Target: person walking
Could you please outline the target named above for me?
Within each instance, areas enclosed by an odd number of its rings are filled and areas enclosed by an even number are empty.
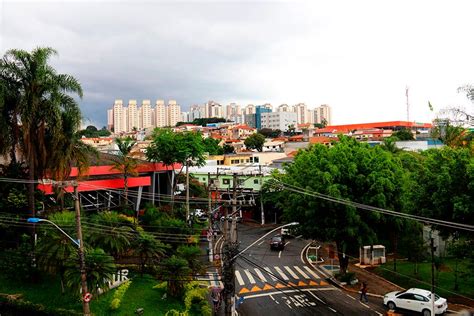
[[[367,303],[368,303],[367,290],[367,283],[365,282],[363,282],[360,290],[360,301],[366,300],[364,301]]]

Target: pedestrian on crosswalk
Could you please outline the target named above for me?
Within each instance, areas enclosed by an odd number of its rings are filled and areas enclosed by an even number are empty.
[[[360,290],[360,301],[366,300],[364,301],[367,303],[368,303],[367,290],[368,292],[367,283],[365,282],[363,282]]]

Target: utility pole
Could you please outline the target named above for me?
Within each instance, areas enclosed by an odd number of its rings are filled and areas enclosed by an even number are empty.
[[[263,204],[263,196],[262,192],[263,180],[262,166],[260,165],[259,164],[260,180],[260,199],[261,217],[261,225],[265,225],[265,216]]]
[[[212,183],[211,178],[211,174],[212,173],[208,172],[208,227],[209,247],[209,261],[213,263],[213,241],[214,235],[212,227],[213,218],[212,213],[212,194],[211,189]]]
[[[430,232],[430,238],[431,258],[431,278],[431,315],[435,315],[435,278],[434,273],[435,269],[434,256],[434,239],[432,235],[432,229]]]
[[[187,224],[190,224],[190,218],[189,199],[189,159],[187,159],[186,162],[186,218]]]
[[[80,206],[78,190],[78,185],[77,181],[73,181],[74,192],[76,220],[77,237],[79,245],[78,251],[79,255],[80,264],[81,282],[83,309],[84,316],[90,316],[91,314],[90,310],[89,301],[83,298],[88,293],[86,269],[85,265],[84,246],[81,225],[81,221]]]

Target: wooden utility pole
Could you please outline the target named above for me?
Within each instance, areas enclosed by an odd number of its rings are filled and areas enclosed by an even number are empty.
[[[211,174],[212,173],[208,172],[208,228],[209,248],[209,261],[213,263],[213,241],[214,235],[212,227],[213,218],[212,211],[212,190],[211,192],[212,187]]]
[[[187,224],[190,224],[190,217],[189,198],[189,160],[186,160],[186,218]]]
[[[431,259],[431,286],[431,315],[435,315],[435,288],[435,277],[434,273],[435,271],[434,252],[435,251],[434,244],[434,239],[432,235],[432,229],[430,232],[430,239]]]
[[[261,217],[261,225],[265,225],[265,216],[263,202],[263,193],[262,195],[263,179],[262,167],[263,166],[259,165],[260,179],[260,199]]]
[[[84,316],[90,316],[91,314],[90,310],[89,301],[85,299],[85,295],[88,293],[86,269],[85,265],[84,246],[81,225],[81,221],[80,206],[78,190],[78,185],[76,181],[73,182],[74,192],[76,221],[77,237],[79,245],[78,251],[79,255],[80,264],[81,282],[83,309]]]

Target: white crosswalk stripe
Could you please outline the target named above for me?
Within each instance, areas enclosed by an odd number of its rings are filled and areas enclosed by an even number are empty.
[[[274,268],[280,275],[284,280],[289,280],[289,279],[283,272],[279,267],[275,266],[274,267]]]
[[[262,282],[267,282],[267,280],[262,273],[258,268],[256,268],[254,269],[256,273]]]
[[[300,267],[296,266],[294,266],[294,269],[306,279],[310,279],[310,278]]]
[[[284,266],[284,267],[288,272],[294,279],[299,279],[299,276],[294,273],[288,266]]]
[[[255,284],[256,282],[252,275],[251,274],[248,270],[249,269],[245,269],[244,272],[249,280],[251,284]]]
[[[235,274],[236,278],[240,286],[243,286],[245,283],[239,271],[237,270],[236,269]]]
[[[264,270],[268,272],[268,276],[269,274],[270,276],[272,280],[272,281],[276,281],[277,279],[273,274],[273,273],[270,269],[269,267],[264,267]]]
[[[311,274],[313,276],[315,277],[313,278],[319,279],[320,277],[312,270],[308,267],[306,266],[304,266],[305,270]]]

